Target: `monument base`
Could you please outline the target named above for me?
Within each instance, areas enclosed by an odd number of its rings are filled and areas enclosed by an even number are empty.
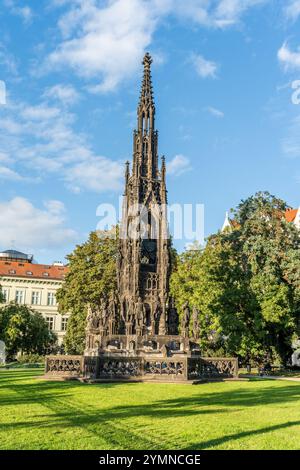
[[[183,337],[177,336],[160,336],[113,335],[102,338],[101,343],[97,349],[87,350],[83,356],[72,356],[64,355],[46,357],[45,378],[54,379],[78,379],[85,382],[106,381],[122,381],[173,382],[182,383],[226,379],[236,379],[238,375],[238,363],[237,358],[223,358],[201,357],[198,345]]]

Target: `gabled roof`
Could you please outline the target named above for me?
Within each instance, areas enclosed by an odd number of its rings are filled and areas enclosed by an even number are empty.
[[[287,222],[293,222],[295,219],[297,215],[298,211],[298,209],[287,209],[285,212],[285,218]]]
[[[0,277],[5,276],[14,277],[18,277],[34,279],[63,280],[68,272],[68,267],[66,266],[45,265],[39,264],[33,264],[29,262],[13,261],[5,260],[0,258]]]

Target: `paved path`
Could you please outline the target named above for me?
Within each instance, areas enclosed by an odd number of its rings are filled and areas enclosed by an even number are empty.
[[[262,379],[281,380],[285,380],[289,381],[300,382],[300,377],[293,377],[275,376],[264,375],[262,376],[256,376],[244,374],[241,374],[241,377],[244,378],[255,378]]]

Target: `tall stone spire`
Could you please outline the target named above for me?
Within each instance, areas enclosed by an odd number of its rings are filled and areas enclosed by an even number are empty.
[[[138,108],[138,118],[140,118],[138,121],[138,128],[140,131],[141,127],[144,130],[154,129],[155,107],[154,103],[152,82],[151,73],[151,69],[152,59],[149,53],[146,53],[142,62],[144,66],[144,72]]]
[[[153,95],[151,72],[151,67],[152,59],[149,53],[146,53],[143,60],[144,70],[140,96],[137,112],[137,128],[134,134],[134,153],[133,172],[136,177],[143,176],[151,179],[157,177],[158,173],[157,140],[158,133],[155,129],[155,107]]]
[[[121,233],[127,236],[120,239],[120,263],[118,273],[118,280],[120,301],[126,334],[165,334],[168,328],[167,323],[170,265],[170,244],[167,228],[167,220],[165,208],[167,201],[165,160],[163,156],[161,169],[158,168],[158,134],[155,128],[155,109],[152,86],[151,73],[151,66],[152,60],[148,52],[143,59],[144,70],[140,96],[137,111],[137,128],[134,132],[133,141],[133,163],[131,173],[127,163],[125,173],[125,193],[121,226]],[[140,322],[136,316],[141,315]],[[133,238],[130,233],[135,235]]]

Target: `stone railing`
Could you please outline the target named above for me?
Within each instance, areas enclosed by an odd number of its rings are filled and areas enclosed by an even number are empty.
[[[111,380],[125,380],[132,379],[151,380],[172,381],[229,378],[235,378],[238,374],[238,362],[236,358],[217,358],[195,357],[165,357],[161,358],[145,357],[134,357],[82,356],[66,356],[48,356],[46,359],[45,376],[53,378],[80,378],[88,380]]]
[[[54,355],[56,356],[47,356],[45,363],[45,376],[63,378],[79,378],[82,374],[83,370],[84,356]]]
[[[108,378],[121,379],[136,378],[144,375],[143,370],[143,358],[132,357],[134,358],[128,357],[113,358],[107,357],[101,357],[99,363],[99,378],[110,379]]]
[[[204,357],[199,358],[188,358],[188,380],[207,378],[207,379],[228,378],[236,378],[238,375],[238,358],[222,358]]]
[[[99,374],[99,357],[84,356],[83,367],[83,374],[82,374],[85,379],[96,379]]]
[[[186,380],[187,376],[187,358],[178,359],[170,358],[171,359],[165,358],[161,360],[145,360],[144,367],[144,373],[147,379],[151,378],[156,379],[165,379]]]

